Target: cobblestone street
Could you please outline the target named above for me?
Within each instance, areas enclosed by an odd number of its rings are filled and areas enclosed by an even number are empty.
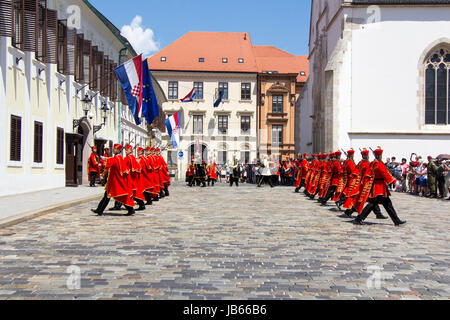
[[[171,187],[171,196],[132,217],[110,213],[100,218],[89,212],[98,202],[88,203],[20,224],[0,231],[0,299],[274,299],[450,299],[450,202],[417,198],[413,196],[394,194],[393,201],[400,218],[407,220],[409,224],[396,228],[390,220],[377,220],[371,215],[366,226],[356,226],[340,216],[335,206],[321,207],[315,201],[307,200],[303,194],[295,194],[292,188],[261,188],[245,185],[237,189],[222,184],[212,188],[187,188],[180,184]],[[78,267],[81,272],[80,289],[76,288],[76,273]]]

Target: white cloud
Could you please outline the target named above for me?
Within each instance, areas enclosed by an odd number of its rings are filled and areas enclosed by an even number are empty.
[[[131,25],[124,25],[121,30],[122,35],[127,38],[138,54],[141,53],[146,57],[150,56],[152,52],[158,52],[161,44],[154,39],[154,33],[152,29],[146,28],[142,26],[142,17],[138,15],[132,20]]]

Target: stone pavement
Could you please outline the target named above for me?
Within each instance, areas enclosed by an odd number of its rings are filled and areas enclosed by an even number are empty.
[[[86,186],[80,186],[77,188],[60,188],[36,192],[0,197],[0,225],[2,220],[9,219],[31,212],[34,212],[48,208],[83,199],[91,198],[103,195],[104,193],[104,188],[100,186],[93,188]]]
[[[432,200],[396,194],[393,201],[400,217],[409,221],[405,227],[394,227],[390,220],[379,221],[370,216],[368,226],[355,226],[347,219],[341,218],[335,207],[321,207],[301,194],[294,194],[292,188],[259,188],[244,185],[238,189],[220,185],[213,188],[193,189],[178,184],[171,189],[171,196],[133,217],[123,216],[126,212],[98,217],[89,212],[97,203],[87,203],[11,227],[0,231],[0,299],[258,299],[437,299],[448,300],[450,296],[450,202]]]

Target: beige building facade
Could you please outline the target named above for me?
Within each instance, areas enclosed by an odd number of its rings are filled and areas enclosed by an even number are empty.
[[[87,161],[94,143],[101,151],[119,140],[121,111],[122,106],[119,100],[119,87],[113,70],[122,60],[131,58],[136,54],[125,38],[120,36],[120,32],[87,1],[50,1],[11,1],[5,0],[0,7],[0,85],[0,136],[2,141],[0,151],[0,196],[70,186],[76,186],[87,182]],[[21,19],[25,5],[29,19],[26,23]],[[46,16],[45,23],[39,23],[38,15]]]

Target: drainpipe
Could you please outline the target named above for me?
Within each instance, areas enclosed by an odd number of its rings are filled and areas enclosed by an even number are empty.
[[[119,99],[119,102],[118,107],[119,105],[118,112],[119,110],[118,119],[118,124],[119,122],[118,130],[118,134],[119,140],[118,138],[118,143],[121,143],[122,141],[122,129],[121,131],[122,124],[121,120],[122,110],[122,101],[123,100]],[[118,61],[119,67],[122,63],[122,58],[127,56],[128,54],[128,48],[126,47],[119,51],[119,63]],[[118,92],[120,92],[120,85],[118,82]],[[125,54],[122,53],[125,51]]]

